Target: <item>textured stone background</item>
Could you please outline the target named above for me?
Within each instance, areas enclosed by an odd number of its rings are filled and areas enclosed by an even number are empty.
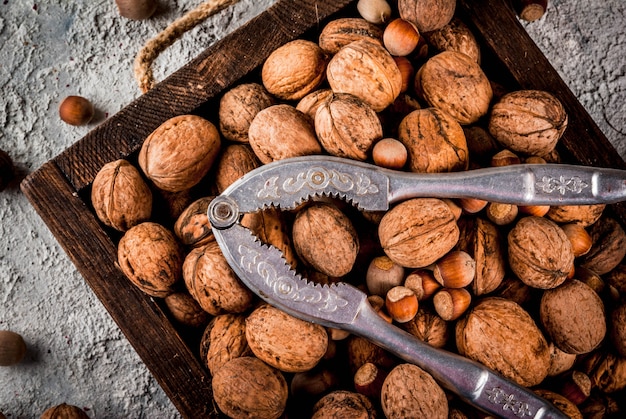
[[[177,17],[199,4],[200,0],[163,0],[157,13],[151,20],[134,22],[119,17],[113,0],[77,0],[73,1],[1,0],[0,5],[0,148],[8,152],[18,166],[19,178],[0,195],[0,328],[19,332],[27,342],[28,352],[23,363],[10,367],[0,367],[0,411],[10,418],[37,418],[47,407],[64,402],[83,407],[92,418],[144,417],[157,418],[178,417],[177,412],[107,313],[19,190],[19,180],[78,140],[99,123],[125,106],[140,94],[132,74],[132,61],[142,45]],[[548,12],[540,21],[524,24],[528,31],[621,155],[626,158],[626,4],[621,0],[552,0]],[[161,79],[188,61],[200,51],[274,3],[270,0],[242,0],[190,32],[159,57],[154,67],[157,79]],[[82,95],[92,100],[98,110],[96,119],[87,127],[71,127],[59,121],[57,111],[58,101],[70,94]]]

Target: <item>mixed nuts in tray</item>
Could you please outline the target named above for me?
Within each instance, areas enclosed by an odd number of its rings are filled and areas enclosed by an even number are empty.
[[[568,116],[558,97],[547,91],[512,89],[493,80],[481,66],[481,47],[467,25],[454,15],[455,1],[399,0],[384,18],[359,3],[361,16],[337,18],[322,26],[316,40],[298,39],[281,46],[266,59],[257,78],[232,86],[222,95],[217,115],[180,115],[166,121],[145,139],[137,156],[110,162],[97,174],[91,189],[91,203],[99,220],[118,238],[118,264],[128,279],[148,295],[161,299],[176,323],[198,337],[197,355],[211,374],[215,404],[230,417],[477,417],[480,413],[443,388],[423,369],[406,363],[362,337],[301,320],[259,300],[235,274],[212,235],[206,212],[212,200],[245,174],[265,164],[296,157],[326,155],[366,162],[393,170],[421,173],[443,173],[520,164],[561,163],[557,142],[567,128]],[[310,280],[327,285],[345,281],[369,293],[368,300],[383,318],[427,343],[476,361],[550,401],[570,417],[604,417],[620,413],[617,394],[626,386],[625,305],[621,298],[626,278],[626,234],[606,204],[572,205],[516,205],[478,199],[412,198],[383,211],[361,211],[333,194],[321,194],[289,211],[271,208],[244,216],[242,223],[264,242],[281,250],[287,263]],[[524,418],[528,413],[505,394],[492,395],[504,409]],[[569,189],[582,187],[571,179],[557,179],[549,187]]]

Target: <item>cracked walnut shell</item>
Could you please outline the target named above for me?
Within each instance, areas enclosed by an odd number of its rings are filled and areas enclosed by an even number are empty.
[[[119,231],[124,231],[142,222],[148,221],[151,215],[153,198],[151,191],[138,170],[123,158],[104,165],[99,171],[93,181],[91,195],[91,201],[97,216],[104,224]]]

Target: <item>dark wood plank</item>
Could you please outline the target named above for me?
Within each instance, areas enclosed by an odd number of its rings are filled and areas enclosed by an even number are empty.
[[[217,412],[213,406],[210,376],[194,354],[196,348],[189,348],[181,338],[155,300],[144,294],[128,280],[117,266],[116,246],[102,229],[91,211],[77,195],[63,174],[53,162],[48,162],[20,185],[22,190],[98,298],[118,325],[143,361],[182,415],[189,418],[206,417],[217,417]]]
[[[227,88],[260,66],[267,56],[280,45],[299,37],[310,28],[314,28],[331,15],[351,4],[355,0],[316,1],[306,0],[281,0],[234,32],[203,51],[200,55],[111,117],[54,159],[76,190],[80,191],[91,183],[99,170],[105,163],[127,156],[138,150],[145,138],[164,121],[177,115],[190,113],[209,100],[217,97]]]

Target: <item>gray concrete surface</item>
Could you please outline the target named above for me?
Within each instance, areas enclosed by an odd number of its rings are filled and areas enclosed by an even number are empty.
[[[9,367],[0,367],[0,410],[9,418],[38,418],[47,407],[64,402],[83,407],[91,418],[175,418],[178,413],[20,191],[18,181],[78,140],[99,123],[122,108],[140,94],[132,74],[132,61],[142,45],[178,16],[198,4],[200,0],[162,0],[157,14],[150,20],[138,22],[119,17],[113,0],[47,0],[1,0],[0,8],[0,146],[12,157],[18,168],[18,177],[0,196],[0,328],[20,332],[29,347],[23,363]],[[626,158],[626,5],[623,0],[551,0],[548,12],[541,20],[525,25],[528,31],[621,155]],[[197,54],[201,48],[224,36],[274,2],[242,0],[237,4],[220,13],[189,33],[159,57],[154,68],[158,79],[165,77]],[[98,111],[96,119],[87,127],[70,127],[59,120],[57,112],[58,101],[70,94],[82,95],[92,100]]]

